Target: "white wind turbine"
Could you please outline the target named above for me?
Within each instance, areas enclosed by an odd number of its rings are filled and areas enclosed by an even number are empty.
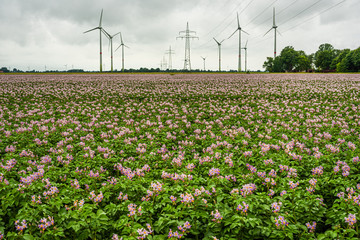
[[[102,40],[101,36],[102,32],[102,28],[101,23],[102,25],[102,20],[103,10],[101,10],[101,14],[100,19],[99,26],[84,32],[85,33],[95,30],[99,29],[100,35],[100,72],[102,72]]]
[[[225,39],[220,42],[219,42],[214,38],[213,38],[217,44],[218,45],[219,57],[219,71],[221,71],[221,45],[222,43]]]
[[[114,37],[119,34],[121,33],[119,32],[113,35],[111,35],[108,33],[102,28],[103,33],[106,35],[109,40],[109,42],[111,46],[111,72],[113,72],[113,43],[112,41],[113,37]]]
[[[241,72],[241,32],[243,32],[249,35],[248,33],[243,30],[242,29],[240,26],[238,12],[237,15],[237,22],[238,26],[236,30],[234,32],[228,39],[232,37],[238,30],[239,32],[239,41],[238,58],[238,72]]]
[[[204,71],[206,71],[205,65],[205,61],[207,57],[202,57],[201,55],[202,60],[203,58],[203,63]]]
[[[246,47],[241,48],[245,50],[245,73],[247,70],[247,45],[248,41],[247,39],[245,46]]]
[[[122,72],[124,72],[124,46],[128,48],[129,48],[129,47],[125,45],[122,38],[122,34],[120,32],[120,37],[121,43],[117,49],[115,51],[119,49],[121,46],[122,48]]]
[[[275,21],[275,6],[273,9],[273,25],[264,35],[264,36],[268,33],[273,29],[274,29],[274,60],[276,57],[276,40],[277,30],[278,32],[277,27],[279,26],[276,26]],[[280,32],[279,33],[280,35]]]

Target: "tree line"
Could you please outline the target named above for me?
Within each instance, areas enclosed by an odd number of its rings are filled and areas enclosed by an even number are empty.
[[[360,72],[360,47],[354,50],[346,49],[340,50],[334,48],[329,42],[324,44],[321,44],[316,52],[306,56],[305,52],[301,50],[297,51],[291,46],[287,46],[281,51],[280,55],[275,57],[275,59],[271,57],[267,57],[267,59],[264,63],[263,66],[267,72],[311,72],[315,71],[322,72]]]

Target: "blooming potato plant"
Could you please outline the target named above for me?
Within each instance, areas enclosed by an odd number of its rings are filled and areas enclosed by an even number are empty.
[[[0,239],[244,239],[360,239],[358,218],[360,211],[360,162],[359,158],[360,120],[360,75],[285,74],[257,75],[226,74],[210,75],[0,75]]]

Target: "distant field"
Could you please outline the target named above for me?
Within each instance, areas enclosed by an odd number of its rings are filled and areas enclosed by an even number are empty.
[[[40,74],[30,75],[0,74],[0,239],[178,239],[309,239],[360,238],[357,219],[360,212],[360,74],[91,74]]]

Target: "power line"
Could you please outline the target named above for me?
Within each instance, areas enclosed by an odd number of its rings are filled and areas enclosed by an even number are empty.
[[[257,15],[251,20],[250,21],[249,23],[245,24],[245,26],[243,27],[245,27],[251,23],[260,16],[267,10],[269,9],[267,8],[269,8],[279,0],[274,0],[271,4],[267,6],[264,10]]]
[[[239,2],[241,3],[237,5],[230,14],[229,14],[215,27],[207,33],[208,34],[203,35],[203,38],[213,32],[222,25],[223,25],[224,22],[230,18],[233,14],[242,4],[242,2]],[[216,36],[220,35],[223,32],[233,23],[232,20],[221,30],[221,31],[214,35]],[[198,48],[202,48],[211,42],[212,40],[210,37],[209,40],[206,42],[197,47]],[[241,13],[246,10],[249,6],[250,4],[254,2],[254,0],[251,0],[242,10],[240,13]],[[276,1],[278,0],[274,0]]]
[[[326,9],[311,17],[301,22],[300,23],[288,28],[281,32],[284,34],[284,33],[293,29],[313,19],[330,10],[338,6],[346,1],[347,0],[342,0],[342,1],[335,4]],[[258,41],[253,43],[252,45],[255,46],[259,45],[260,43],[265,41],[271,38],[272,37],[267,37],[269,38],[262,39]],[[299,15],[298,13],[297,15]]]
[[[295,4],[298,0],[293,1],[291,4],[290,4],[281,10],[277,12],[277,16],[281,15],[282,11],[283,12],[290,7]],[[256,25],[261,25],[266,22],[272,19],[272,17],[270,17],[266,19],[262,22]]]
[[[284,31],[282,32],[284,33],[297,27],[305,23],[306,22],[307,22],[330,10],[338,6],[346,1],[347,0],[342,0],[342,1],[337,3],[326,9],[322,11],[316,15],[304,21],[303,21],[296,25],[287,29]]]
[[[317,1],[311,5],[300,12],[283,23],[279,24],[279,26],[285,24],[296,17],[303,13],[317,4],[323,0],[319,0]]]

